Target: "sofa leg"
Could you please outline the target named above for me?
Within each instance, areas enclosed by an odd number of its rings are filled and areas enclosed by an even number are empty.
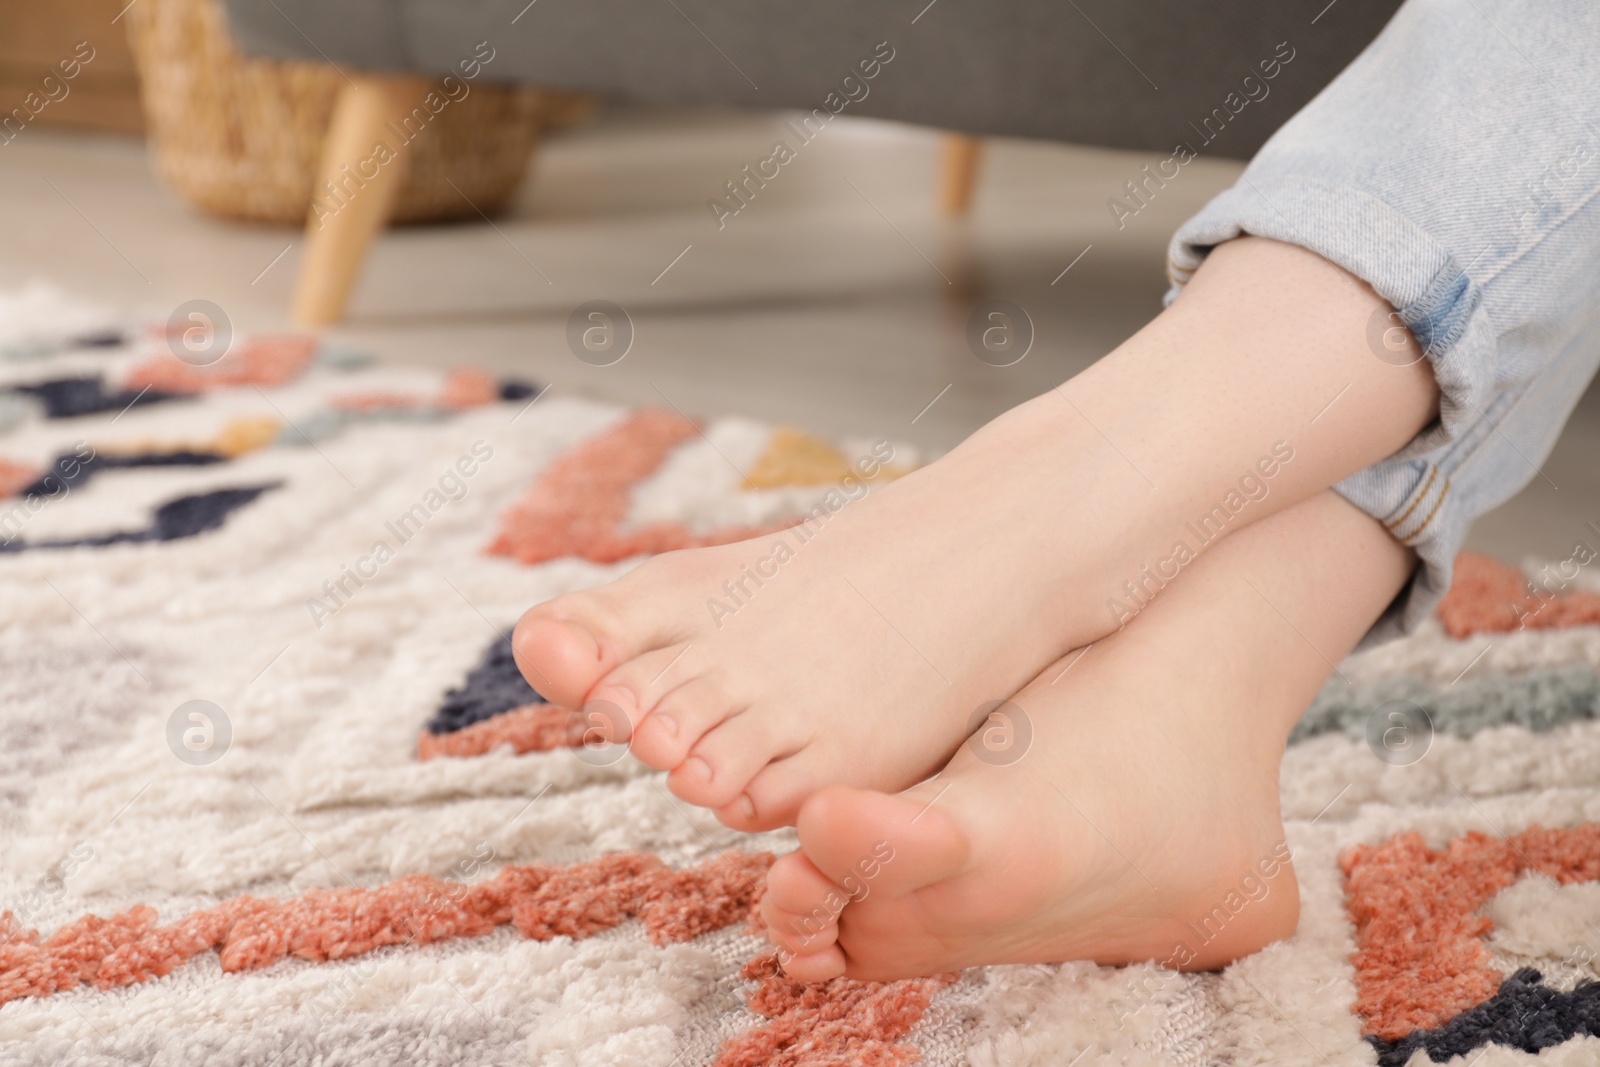
[[[978,138],[954,133],[944,135],[941,152],[940,203],[942,212],[946,218],[964,217],[969,211],[983,152],[983,141]]]
[[[427,79],[352,74],[339,96],[327,136],[307,222],[304,251],[290,311],[295,323],[312,328],[337,322],[342,316],[352,288],[372,240],[387,221],[410,162],[410,149],[394,131],[401,128],[400,120],[427,94]]]

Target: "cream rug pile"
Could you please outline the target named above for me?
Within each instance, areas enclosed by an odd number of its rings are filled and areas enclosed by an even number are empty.
[[[680,802],[626,753],[589,745],[515,676],[505,640],[529,604],[615,577],[646,553],[738,536],[849,502],[855,457],[877,453],[891,473],[919,462],[904,444],[819,438],[736,418],[693,423],[673,409],[630,411],[463,369],[450,375],[388,367],[297,337],[236,337],[220,359],[198,359],[164,328],[105,314],[39,287],[0,296],[0,990],[0,1064],[502,1065],[1149,1064],[1600,1063],[1600,1028],[1600,643],[1591,550],[1526,577],[1481,560],[1452,620],[1346,662],[1295,735],[1282,777],[1289,836],[1305,899],[1298,935],[1215,975],[1086,965],[978,968],[947,981],[799,988],[773,975],[748,914],[769,854],[795,847],[791,832],[744,836]],[[1250,904],[1245,898],[1195,920],[1199,938]],[[1572,537],[1600,549],[1600,529]]]

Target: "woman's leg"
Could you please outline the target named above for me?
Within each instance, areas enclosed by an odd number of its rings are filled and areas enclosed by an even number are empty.
[[[1364,53],[1267,142],[1238,183],[1182,227],[1172,243],[1170,269],[1181,283],[1213,246],[1247,232],[1304,246],[1366,280],[1397,312],[1374,317],[1368,335],[1374,357],[1398,363],[1418,357],[1403,344],[1412,334],[1441,386],[1441,421],[1401,452],[1338,484],[1337,490],[1417,549],[1423,568],[1376,638],[1426,619],[1448,585],[1452,563],[1474,518],[1504,502],[1533,479],[1600,359],[1600,6],[1581,0],[1410,0]]]

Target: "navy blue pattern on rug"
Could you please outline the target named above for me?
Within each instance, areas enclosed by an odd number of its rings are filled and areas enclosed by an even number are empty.
[[[1493,997],[1463,1012],[1436,1029],[1414,1031],[1398,1041],[1388,1042],[1376,1037],[1368,1038],[1378,1051],[1380,1067],[1405,1067],[1417,1049],[1423,1049],[1432,1062],[1445,1063],[1453,1057],[1465,1056],[1489,1044],[1506,1045],[1533,1054],[1581,1035],[1600,1036],[1600,983],[1584,980],[1568,993],[1545,987],[1541,972],[1525,967],[1507,978]]]
[[[480,663],[469,672],[463,684],[447,693],[436,714],[426,725],[428,732],[438,735],[456,731],[524,705],[545,701],[526,681],[515,663],[510,635],[496,638],[486,651]]]
[[[188,538],[222,527],[231,514],[253,502],[262,494],[281,486],[281,481],[260,486],[221,489],[177,497],[156,508],[150,525],[142,529],[114,532],[77,538],[30,541],[19,539],[0,541],[0,552],[97,547],[128,543],[166,542]]]
[[[148,388],[140,390],[107,388],[101,375],[54,379],[9,387],[15,392],[32,397],[40,402],[47,417],[53,419],[66,418],[111,411],[119,411],[135,405],[144,405],[176,399],[193,399],[189,395]]]
[[[166,452],[152,452],[121,454],[96,453],[86,457],[71,453],[64,453],[56,458],[41,477],[21,490],[19,495],[26,497],[53,497],[65,489],[77,489],[92,476],[104,470],[180,466],[204,466],[228,461],[228,457],[220,453],[185,449]]]

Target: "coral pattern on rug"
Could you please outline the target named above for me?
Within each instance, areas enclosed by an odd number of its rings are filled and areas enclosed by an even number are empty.
[[[1595,552],[1580,543],[1574,557],[1557,566],[1553,580],[1547,572],[1542,582],[1531,582],[1516,568],[1479,553],[1464,552],[1455,561],[1452,587],[1437,610],[1440,619],[1450,636],[1462,638],[1481,632],[1509,632],[1526,628],[1545,629],[1600,624],[1600,593],[1583,590],[1564,590],[1583,564],[1594,561]]]
[[[675,447],[703,432],[699,425],[671,411],[647,409],[635,413],[553,461],[525,496],[502,515],[499,533],[486,549],[490,554],[509,556],[529,566],[571,554],[605,564],[635,556],[733,542],[787,527],[788,522],[764,527],[737,527],[696,534],[682,523],[658,522],[630,529],[625,527],[633,487],[658,469]]]
[[[447,732],[435,733],[425,729],[418,738],[418,759],[425,760],[446,756],[455,757],[482,756],[504,746],[514,754],[550,751],[559,748],[575,748],[582,745],[588,728],[580,714],[545,702],[536,702],[507,709],[479,722]]]
[[[172,351],[158,352],[133,368],[124,383],[124,389],[150,389],[163,393],[177,395],[197,394],[212,389],[233,386],[280,386],[293,380],[304,371],[316,353],[318,344],[315,338],[302,334],[253,338],[234,344],[215,362],[197,364],[181,358]]]
[[[1494,895],[1525,874],[1536,873],[1564,885],[1600,880],[1600,824],[1591,823],[1565,830],[1534,827],[1505,839],[1472,832],[1435,851],[1417,833],[1400,835],[1378,846],[1357,846],[1344,857],[1343,866],[1348,880],[1349,910],[1357,931],[1356,967],[1358,996],[1356,1005],[1368,1034],[1393,1042],[1415,1031],[1437,1028],[1461,1012],[1485,1002],[1498,991],[1501,980],[1483,940],[1495,924],[1478,910]]]
[[[505,867],[487,881],[469,886],[416,874],[382,887],[317,890],[286,902],[242,896],[159,927],[155,909],[143,905],[104,919],[89,914],[43,938],[37,930],[22,928],[11,911],[0,912],[0,1004],[22,997],[46,996],[87,984],[104,989],[147,981],[166,975],[201,952],[217,951],[224,973],[268,967],[288,955],[314,961],[338,960],[398,944],[423,945],[450,938],[482,936],[508,922],[527,937],[543,941],[558,936],[586,938],[637,917],[655,945],[689,940],[743,919],[759,895],[771,854],[729,854],[690,870],[673,871],[652,855],[622,853],[563,868],[540,865]]]
[[[851,1067],[860,1063],[881,1067],[906,1067],[921,1060],[920,1050],[903,1040],[925,1014],[936,992],[957,980],[954,974],[884,983],[837,979],[815,984],[796,982],[782,974],[774,954],[753,959],[741,972],[743,977],[762,983],[747,999],[748,1008],[769,1020],[726,1044],[713,1067]]]

